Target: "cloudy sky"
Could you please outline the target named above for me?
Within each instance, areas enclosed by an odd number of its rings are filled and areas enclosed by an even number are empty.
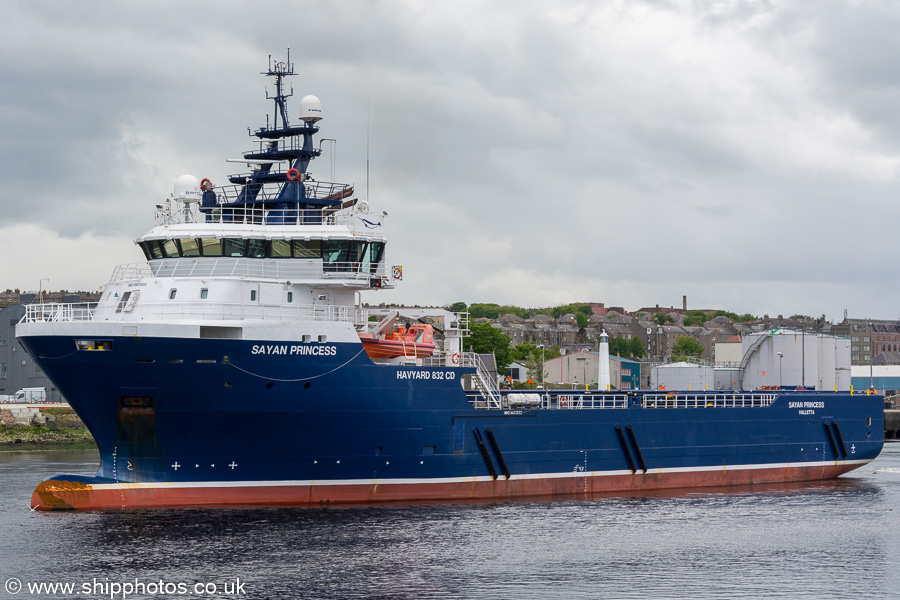
[[[855,317],[900,318],[900,292],[895,245],[900,168],[900,6],[892,1],[611,1],[206,2],[28,2],[0,2],[0,162],[4,182],[0,192],[0,287],[39,288],[100,289],[115,265],[143,260],[131,241],[152,225],[154,206],[170,193],[173,179],[186,172],[221,183],[240,166],[223,162],[251,149],[246,130],[265,125],[268,56],[283,59],[288,46],[299,76],[293,78],[295,115],[302,95],[318,94],[326,111],[320,136],[339,139],[310,169],[318,179],[352,182],[375,209],[388,211],[389,259],[404,266],[405,280],[397,290],[377,293],[371,300],[426,304],[479,301],[538,306],[589,300],[634,309],[647,305],[680,306],[684,294],[691,308],[723,308],[741,313]]]

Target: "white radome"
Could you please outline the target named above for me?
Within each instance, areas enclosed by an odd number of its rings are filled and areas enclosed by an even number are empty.
[[[199,202],[201,198],[200,186],[199,181],[194,175],[186,174],[177,178],[174,184],[173,195],[174,199],[186,203]]]
[[[306,95],[300,101],[300,119],[308,123],[313,123],[322,119],[323,115],[322,104],[318,97],[314,95]]]

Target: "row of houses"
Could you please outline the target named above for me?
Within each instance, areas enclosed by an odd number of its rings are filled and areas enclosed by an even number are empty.
[[[512,346],[524,343],[532,343],[549,347],[559,347],[569,352],[584,350],[594,351],[598,349],[598,338],[604,329],[611,338],[640,339],[646,351],[646,358],[652,361],[663,361],[672,354],[673,347],[679,337],[686,336],[693,338],[703,347],[701,359],[714,363],[726,362],[716,353],[718,345],[724,343],[739,343],[742,336],[757,332],[784,329],[829,334],[850,339],[851,345],[851,365],[900,365],[900,321],[844,318],[843,322],[832,325],[823,318],[768,316],[746,323],[736,322],[725,316],[716,316],[700,326],[683,326],[685,310],[673,308],[646,307],[632,313],[616,312],[623,309],[607,309],[600,304],[601,310],[595,309],[583,330],[579,329],[575,314],[566,314],[557,319],[541,314],[525,319],[513,314],[506,314],[495,320],[479,319],[501,329],[510,338]],[[671,319],[673,323],[661,324],[652,317],[659,313]]]

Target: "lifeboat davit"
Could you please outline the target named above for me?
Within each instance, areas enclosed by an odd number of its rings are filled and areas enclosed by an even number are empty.
[[[370,334],[361,334],[360,339],[368,355],[372,358],[394,358],[398,357],[415,358],[431,357],[436,347],[433,340],[433,327],[429,324],[412,324],[407,327],[403,326],[394,329],[380,337],[376,337]]]

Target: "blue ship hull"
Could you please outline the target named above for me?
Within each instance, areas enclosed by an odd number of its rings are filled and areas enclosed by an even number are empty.
[[[102,460],[96,477],[61,475],[48,478],[36,488],[31,506],[44,509],[81,509],[213,505],[307,505],[324,503],[480,499],[642,492],[670,488],[827,479],[874,460],[884,445],[882,397],[820,392],[769,392],[777,396],[768,403],[740,400],[737,394],[642,393],[614,394],[551,392],[541,407],[476,408],[459,382],[471,369],[374,364],[359,344],[289,344],[243,340],[130,337],[111,339],[112,351],[74,352],[75,338],[56,335],[24,337],[20,340],[68,400],[96,439]]]

